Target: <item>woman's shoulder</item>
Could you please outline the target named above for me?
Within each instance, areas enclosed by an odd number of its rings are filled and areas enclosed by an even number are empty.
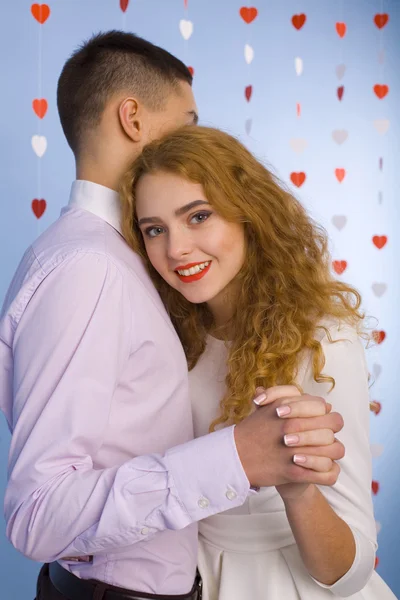
[[[365,362],[363,342],[357,325],[330,317],[326,317],[317,323],[314,335],[314,339],[320,343],[324,358],[325,367],[336,370],[336,366],[348,360],[353,360],[355,356],[362,358],[362,362]],[[303,351],[300,357],[296,381],[301,384],[306,379],[313,379],[313,352],[308,349]]]
[[[324,346],[324,345],[343,340],[354,341],[360,339],[360,331],[356,324],[345,321],[332,317],[325,317],[317,323],[315,331],[314,338]]]

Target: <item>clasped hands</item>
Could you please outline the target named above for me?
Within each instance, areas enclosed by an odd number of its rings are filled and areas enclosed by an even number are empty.
[[[331,486],[336,482],[340,472],[340,468],[336,461],[344,457],[345,451],[343,444],[334,437],[343,427],[343,420],[340,414],[332,411],[332,406],[320,397],[303,394],[294,386],[278,386],[267,389],[257,388],[254,401],[258,406],[256,411],[235,427],[235,439],[240,459],[251,485],[257,487],[274,485],[284,500],[295,498],[312,492],[315,484]]]

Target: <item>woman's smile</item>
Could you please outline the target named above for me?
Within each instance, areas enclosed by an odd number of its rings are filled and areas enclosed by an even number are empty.
[[[207,274],[211,267],[211,261],[208,261],[200,263],[192,263],[183,266],[179,268],[175,269],[175,271],[180,280],[185,283],[191,283],[199,280],[203,278]]]

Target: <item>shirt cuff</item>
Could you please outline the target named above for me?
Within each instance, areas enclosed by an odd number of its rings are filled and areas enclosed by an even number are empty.
[[[373,573],[375,562],[376,545],[370,540],[355,528],[350,527],[355,540],[356,550],[355,557],[352,565],[348,572],[332,585],[329,586],[321,583],[317,580],[313,578],[316,583],[321,587],[330,590],[335,596],[342,597],[348,597],[358,592],[363,589]]]
[[[175,492],[190,518],[194,522],[243,504],[250,492],[250,485],[239,458],[234,438],[234,425],[193,440],[186,444],[180,445],[167,451],[165,455],[165,462],[171,479],[170,486],[175,488]]]

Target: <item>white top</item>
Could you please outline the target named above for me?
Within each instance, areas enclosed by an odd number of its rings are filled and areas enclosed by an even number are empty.
[[[371,492],[372,471],[369,438],[369,410],[368,373],[362,343],[353,329],[346,325],[339,327],[331,321],[326,323],[332,339],[341,341],[330,343],[323,329],[318,335],[326,358],[324,372],[335,379],[336,385],[329,394],[331,383],[315,383],[309,354],[304,355],[297,379],[305,393],[325,397],[344,418],[345,426],[337,436],[345,445],[347,455],[340,461],[341,473],[335,486],[320,488],[334,510],[352,529],[356,543],[356,557],[350,570],[332,586],[326,586],[315,581],[306,571],[289,525],[282,500],[275,487],[262,488],[260,493],[249,497],[244,505],[200,521],[199,567],[204,581],[204,600],[296,600],[315,600],[350,596],[359,600],[392,600],[396,598],[374,570],[375,553],[377,546]],[[190,388],[193,410],[195,437],[207,434],[210,423],[219,413],[219,404],[225,390],[226,362],[228,350],[223,341],[209,337],[206,349],[195,368],[190,372]]]

